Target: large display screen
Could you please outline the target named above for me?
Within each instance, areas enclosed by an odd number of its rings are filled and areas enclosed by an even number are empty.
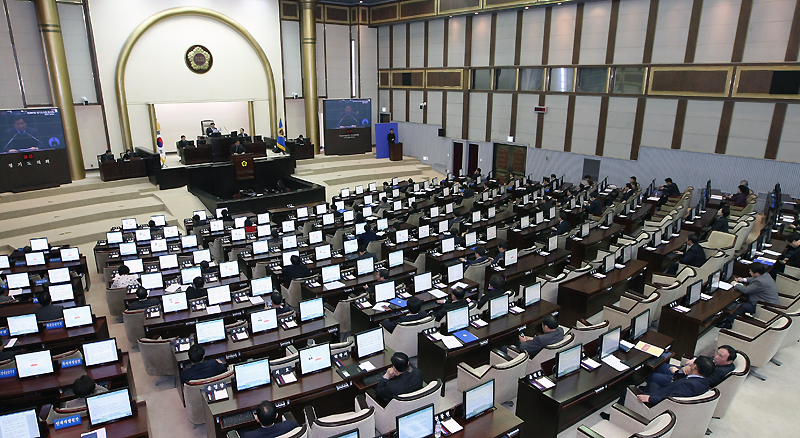
[[[371,103],[370,99],[335,99],[331,100],[323,100],[325,115],[325,129],[331,129],[354,128],[360,127],[367,128],[371,127]]]
[[[61,149],[65,147],[64,136],[60,111],[56,108],[44,108],[42,109],[18,110],[6,110],[0,111],[0,127],[3,131],[2,146],[0,153],[12,153],[41,150]]]

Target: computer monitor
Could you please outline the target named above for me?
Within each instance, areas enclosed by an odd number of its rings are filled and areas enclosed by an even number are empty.
[[[530,217],[526,215],[525,215],[520,218],[520,228],[523,229],[528,228],[530,225]]]
[[[17,354],[15,357],[18,378],[22,378],[31,377],[53,373],[53,361],[49,350],[41,351],[23,354]]]
[[[132,416],[132,407],[129,393],[127,388],[91,396],[86,398],[89,420],[92,426],[96,426]]]
[[[242,217],[238,217],[234,218],[234,228],[244,228],[245,226],[245,222],[248,218],[245,216],[240,216]]]
[[[447,266],[447,282],[451,283],[462,280],[464,277],[464,270],[463,263],[460,262]]]
[[[580,238],[584,238],[588,236],[590,232],[590,224],[588,223],[583,223],[585,224],[581,224],[580,233]]]
[[[9,437],[39,438],[41,434],[39,426],[37,414],[35,409],[0,415],[0,431],[10,430]],[[1,433],[0,436],[5,437],[5,433]]]
[[[227,208],[216,208],[215,213],[215,217],[217,218],[221,218],[223,214],[223,212],[227,211]]]
[[[10,267],[10,260],[8,255],[0,255],[0,269],[9,269]],[[62,256],[62,261],[63,259],[63,254]]]
[[[402,415],[396,417],[397,438],[426,438],[434,435],[434,405],[430,404]]]
[[[600,336],[600,359],[602,359],[609,355],[614,353],[619,349],[622,329],[621,330],[621,326],[617,326]]]
[[[136,255],[137,253],[137,247],[136,243],[132,242],[127,242],[123,243],[119,243],[119,251],[121,256]]]
[[[648,330],[650,323],[649,317],[650,313],[649,308],[636,316],[631,320],[631,333],[630,338],[633,340],[637,340],[643,336]]]
[[[497,236],[497,229],[496,225],[493,225],[486,228],[486,240],[489,241],[494,240]]]
[[[177,292],[179,293],[167,294],[162,296],[162,300],[164,313],[168,313],[186,310],[188,306],[187,300],[185,292]]]
[[[380,231],[386,230],[388,227],[388,219],[386,218],[382,218],[377,220],[377,230]]]
[[[128,218],[126,219],[122,219],[121,221],[122,229],[125,230],[135,230],[137,227],[137,222],[135,218]]]
[[[272,277],[268,276],[251,280],[250,284],[251,286],[251,296],[258,296],[266,294],[270,294],[273,292]]]
[[[315,247],[315,260],[318,261],[325,260],[331,258],[331,244],[326,244]]]
[[[465,235],[465,246],[468,247],[472,247],[476,245],[477,243],[477,233],[473,231],[466,234]]]
[[[481,212],[479,211],[473,211],[471,217],[471,222],[475,223],[480,221],[481,219]]]
[[[508,267],[517,263],[518,255],[518,248],[508,248],[504,253],[504,267]]]
[[[166,252],[168,249],[167,241],[164,239],[156,239],[150,241],[150,245],[151,253]]]
[[[143,229],[137,229],[135,232],[135,238],[137,242],[147,241],[151,240],[151,235],[150,228],[145,228]]]
[[[290,233],[295,231],[295,224],[294,220],[286,220],[288,221],[283,221],[281,225],[282,227],[282,231],[285,233]]]
[[[523,292],[524,298],[525,306],[529,306],[539,302],[541,299],[541,282],[537,282],[533,284],[525,287]]]
[[[703,283],[702,279],[696,281],[690,285],[687,289],[686,296],[686,306],[691,306],[695,303],[700,300],[701,294],[703,290]]]
[[[495,379],[492,379],[473,388],[464,391],[463,395],[464,417],[468,420],[477,416],[494,408]]]
[[[606,255],[605,254],[603,261],[603,272],[606,273],[611,272],[614,268],[616,260],[616,256],[615,253],[610,253]]]
[[[345,240],[343,243],[343,247],[345,255],[346,254],[352,254],[357,252],[358,248],[358,241],[354,239],[349,239],[351,240]]]
[[[335,210],[340,212],[344,210],[345,209],[345,205],[344,201],[336,201],[334,204]]]
[[[124,265],[127,266],[132,274],[141,273],[144,271],[143,263],[142,259],[134,259],[128,260],[123,261]]]
[[[323,214],[322,219],[322,224],[325,225],[330,225],[334,223],[334,214],[330,213],[326,213],[328,214]]]
[[[389,254],[389,268],[390,268],[403,265],[403,253],[402,249],[397,251],[391,252]]]
[[[201,267],[197,266],[191,268],[181,269],[181,284],[192,284],[193,280],[198,277],[202,277],[202,272]]]
[[[315,206],[315,211],[317,215],[321,215],[326,213],[327,211],[327,204],[323,203]]]
[[[317,319],[324,317],[324,311],[323,302],[321,297],[302,301],[299,304],[300,317],[300,321],[303,322],[309,321]]]
[[[27,273],[18,273],[14,274],[9,274],[6,276],[7,286],[9,290],[15,289],[28,288],[30,285],[30,281]]]
[[[163,229],[163,235],[165,239],[171,238],[175,238],[179,236],[179,232],[177,226],[165,226]]]
[[[395,234],[396,243],[398,244],[408,242],[409,238],[409,233],[408,229],[401,229],[403,230],[398,230]]]
[[[373,192],[377,190],[377,187],[376,182],[371,182],[370,184],[369,182],[368,188],[370,192]]]
[[[85,366],[92,366],[115,362],[118,360],[118,355],[117,346],[115,338],[109,338],[111,339],[88,343],[84,343],[82,347]]]
[[[72,328],[93,324],[92,311],[89,305],[82,306],[63,309],[63,315],[65,328]]]
[[[270,224],[270,215],[267,211],[267,213],[261,213],[257,215],[257,224],[260,225],[266,225]]]
[[[14,316],[8,316],[7,321],[10,336],[14,337],[32,333],[38,333],[38,328],[37,319],[35,314],[24,314],[26,315]]]
[[[156,226],[160,226],[162,227],[166,225],[165,215],[154,215],[149,219],[154,222]]]
[[[80,256],[79,249],[74,247],[68,248],[62,248],[60,251],[60,255],[63,262],[76,261],[80,260]],[[2,267],[0,264],[0,268]]]
[[[209,321],[199,322],[195,324],[197,342],[200,344],[206,343],[210,343],[226,339],[226,333],[224,325],[224,319],[217,319]]]
[[[197,243],[197,236],[193,234],[182,236],[181,237],[181,247],[184,249],[194,248],[198,246]]]
[[[346,222],[350,222],[354,221],[354,211],[352,210],[347,210],[343,212],[343,221]]]
[[[340,197],[342,198],[346,198],[350,196],[350,192],[349,188],[344,188],[340,190]]]
[[[267,240],[257,240],[259,241],[254,241],[252,244],[252,250],[254,255],[264,254],[269,252],[269,244]]]
[[[301,349],[298,352],[299,358],[298,363],[301,375],[306,375],[327,369],[331,367],[331,362],[330,343],[326,342]]]
[[[155,273],[142,274],[140,277],[142,287],[149,290],[152,289],[158,289],[163,288],[163,278],[161,272],[153,272]]]
[[[733,269],[734,265],[733,260],[730,260],[723,265],[723,270],[722,280],[724,281],[728,281],[733,275]]]
[[[424,292],[431,289],[432,285],[432,273],[430,271],[417,275],[413,276],[414,290],[414,294]]]
[[[48,279],[51,284],[60,283],[67,283],[71,280],[69,268],[63,267],[65,268],[48,269],[47,274],[48,272]]]
[[[123,236],[121,232],[107,232],[106,234],[107,238],[107,240],[106,238],[108,244],[118,244],[122,242],[123,242]]]
[[[556,356],[556,378],[559,379],[579,370],[581,361],[582,343],[565,350],[558,352]]]
[[[247,239],[246,238],[246,233],[244,229],[245,228],[234,228],[230,230],[231,240],[231,241],[235,242],[239,241]]]
[[[449,229],[449,224],[447,220],[441,220],[443,221],[439,221],[437,230],[439,234],[447,232]]]
[[[296,248],[298,245],[297,241],[297,237],[294,233],[290,235],[284,235],[282,238],[282,248],[285,250]]]
[[[193,216],[199,216],[200,220],[205,220],[208,218],[207,213],[205,210],[195,210],[197,211],[193,211]]]
[[[269,359],[261,359],[234,365],[234,377],[236,384],[236,392],[271,384],[271,374],[269,366]]]
[[[360,359],[379,353],[384,351],[385,345],[384,347],[383,327],[378,327],[373,329],[362,332],[356,335],[355,338],[356,356]]]
[[[290,251],[285,251],[282,253],[282,257],[283,265],[284,267],[292,265],[291,264],[291,257],[295,255],[299,256],[299,250],[294,250]]]
[[[262,224],[257,226],[257,237],[261,238],[264,237],[271,237],[272,233],[271,230],[271,226],[268,224]]]
[[[321,272],[322,283],[327,283],[340,280],[341,276],[340,264],[322,267]]]
[[[423,225],[418,228],[418,230],[417,234],[419,239],[423,239],[429,237],[430,233],[430,226],[428,225]]]
[[[220,276],[221,278],[225,278],[239,275],[239,268],[238,261],[230,261],[228,262],[224,262],[219,264]]]
[[[374,259],[371,257],[368,257],[357,260],[357,276],[365,275],[374,272]]]
[[[469,309],[466,305],[461,307],[447,311],[446,316],[447,326],[446,326],[448,334],[454,332],[468,327],[469,323]]]
[[[309,245],[312,245],[320,243],[323,241],[323,234],[321,230],[310,231],[308,238],[308,241]]]
[[[221,286],[213,287],[207,289],[208,301],[208,306],[213,306],[219,304],[226,303],[231,301],[231,293],[229,285],[223,285]]]
[[[374,285],[375,299],[376,302],[388,302],[396,297],[395,290],[395,283],[394,280],[380,283]]]
[[[74,299],[74,296],[72,284],[68,283],[64,284],[58,284],[49,286],[49,291],[51,298],[52,302],[57,302],[70,301]]]
[[[624,245],[622,252],[622,256],[621,263],[623,264],[627,264],[632,258],[633,245]]]
[[[504,316],[508,314],[509,306],[509,296],[506,294],[504,294],[499,297],[493,298],[490,302],[489,312],[490,316],[490,321]]]
[[[355,225],[355,234],[358,235],[363,234],[365,231],[366,222],[361,222],[356,224]]]
[[[719,284],[721,280],[721,270],[716,270],[709,275],[708,284],[708,293],[712,293],[719,288]]]
[[[271,308],[257,312],[255,312],[250,314],[251,324],[251,330],[253,334],[278,328],[277,309]]]
[[[443,254],[448,253],[454,251],[455,247],[455,240],[453,237],[442,240],[442,252]]]

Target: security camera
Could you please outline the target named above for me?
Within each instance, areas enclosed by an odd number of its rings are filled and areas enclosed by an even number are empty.
[[[294,92],[293,93],[293,99],[298,99],[298,93]]]
[[[424,102],[420,103],[420,106],[419,106],[421,110],[424,109],[427,104],[426,102]]]
[[[88,105],[89,103],[88,98],[86,97],[82,97],[83,105]]]

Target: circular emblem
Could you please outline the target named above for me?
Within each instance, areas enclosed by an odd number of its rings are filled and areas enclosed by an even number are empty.
[[[208,72],[211,68],[213,64],[213,58],[209,50],[205,47],[201,45],[192,45],[186,52],[185,57],[185,61],[188,68],[195,73],[202,74]]]
[[[243,167],[247,167],[248,166],[248,162],[245,160],[241,162],[241,166]]]

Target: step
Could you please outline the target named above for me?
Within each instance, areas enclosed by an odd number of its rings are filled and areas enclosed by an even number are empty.
[[[106,189],[114,187],[128,186],[136,184],[149,184],[152,188],[150,191],[158,190],[157,186],[150,183],[147,177],[137,178],[106,182],[101,181],[98,177],[87,177],[86,179],[63,185],[59,187],[19,193],[4,193],[0,195],[0,203],[11,202],[30,199],[34,199],[52,196],[59,196],[64,194],[95,190]]]
[[[47,199],[42,198],[21,200],[1,203],[0,220],[9,219],[31,215],[57,211],[67,208],[83,207],[97,204],[110,203],[135,199],[152,192],[151,185],[138,184],[131,186],[119,186],[51,196]]]
[[[393,162],[386,160],[359,160],[357,161],[349,162],[345,165],[338,166],[328,165],[315,167],[297,168],[295,175],[300,176],[313,174],[341,172],[381,168],[393,168],[398,167],[398,162]],[[404,162],[403,165],[410,165],[419,164],[418,160],[410,161]]]
[[[345,176],[337,178],[325,179],[324,183],[329,186],[354,183],[359,182],[363,182],[367,183],[375,181],[381,187],[383,181],[388,181],[397,176],[401,180],[405,180],[423,174],[423,169],[418,169],[396,170],[388,172],[363,173],[359,175]]]
[[[333,155],[329,156],[322,154],[317,155],[311,160],[302,160],[298,161],[298,165],[307,162],[316,162],[323,161],[328,162],[347,161],[356,159],[371,158],[375,158],[376,154],[375,152],[368,152],[370,153],[347,155]]]

